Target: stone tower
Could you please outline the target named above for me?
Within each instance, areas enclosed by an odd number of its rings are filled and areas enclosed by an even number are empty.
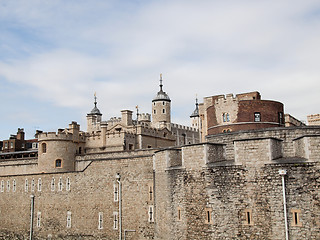
[[[196,129],[199,130],[200,128],[200,120],[198,99],[196,97],[195,109],[191,115],[190,114],[191,122],[191,126]]]
[[[171,130],[171,101],[169,97],[166,92],[163,91],[162,76],[162,74],[160,74],[160,90],[153,99],[152,102],[152,125],[156,128],[162,128],[166,127],[167,129]]]
[[[87,132],[91,133],[93,132],[100,131],[101,129],[100,122],[101,124],[102,115],[97,107],[97,98],[95,93],[94,95],[94,107],[91,111],[91,112],[87,114]]]

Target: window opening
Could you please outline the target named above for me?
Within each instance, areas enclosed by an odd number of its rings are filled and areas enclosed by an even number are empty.
[[[61,168],[62,166],[62,160],[61,159],[57,159],[55,163],[55,167],[57,168]]]
[[[42,145],[42,153],[46,153],[47,148],[46,143],[42,143],[41,147]]]
[[[31,191],[33,192],[35,189],[34,190],[35,186],[35,182],[33,178],[31,184]]]
[[[55,191],[55,180],[56,179],[52,178],[51,183],[51,191]]]
[[[116,183],[114,183],[114,202],[118,202],[118,184]]]
[[[37,212],[37,227],[40,228],[41,224],[41,212]]]
[[[63,186],[62,182],[62,178],[60,176],[58,186],[59,186],[58,190],[61,191],[62,191],[62,186]]]
[[[17,191],[16,190],[16,180],[14,178],[13,182],[12,186],[13,184],[13,192]]]
[[[38,180],[38,191],[41,191],[42,185],[42,181],[40,177]]]
[[[99,215],[98,220],[98,229],[103,229],[103,213],[101,212],[99,212],[99,213],[98,217]]]
[[[148,210],[149,217],[148,221],[150,222],[154,222],[154,210],[153,206],[149,206],[149,212]]]
[[[116,230],[118,229],[118,212],[114,212],[113,215],[113,229]]]
[[[28,180],[26,178],[25,183],[25,192],[28,192]]]
[[[260,112],[255,112],[254,115],[254,121],[256,122],[260,122],[261,120],[261,116]]]
[[[67,228],[71,228],[71,213],[69,210],[67,213]]]

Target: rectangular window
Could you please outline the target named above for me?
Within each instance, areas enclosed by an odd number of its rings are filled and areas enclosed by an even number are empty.
[[[291,226],[295,226],[302,227],[302,224],[300,220],[301,210],[299,209],[291,209],[292,217]]]
[[[14,144],[13,146],[13,142],[10,142],[10,148],[13,148]]]
[[[40,228],[41,224],[41,212],[37,212],[37,223],[36,223],[38,228]]]
[[[71,178],[67,177],[66,184],[66,191],[70,191],[71,184],[70,179]]]
[[[254,121],[256,122],[260,122],[261,120],[261,116],[260,112],[255,112],[254,115]]]
[[[16,190],[16,180],[14,178],[12,185],[12,189],[14,193]]]
[[[5,143],[5,149],[9,148],[8,147],[8,143],[6,141]]]
[[[118,212],[113,212],[113,229],[116,230],[118,229]]]
[[[1,192],[4,192],[4,180],[1,180]]]
[[[58,185],[59,183],[58,187],[58,190],[61,191],[62,191],[62,179],[60,176],[59,181]]]
[[[242,223],[245,225],[253,225],[252,212],[252,210],[250,209],[245,209],[244,211],[244,215],[245,221]]]
[[[26,179],[25,182],[25,192],[28,192],[28,179]]]
[[[212,208],[207,208],[209,207],[205,208],[205,223],[207,224],[211,224],[213,223],[212,218]]]
[[[38,191],[41,191],[42,185],[42,181],[40,177],[38,180]]]
[[[11,181],[7,180],[7,192],[10,192],[10,182]]]
[[[71,228],[71,213],[69,210],[67,213],[67,228]]]
[[[154,208],[151,204],[151,206],[149,206],[148,215],[148,221],[150,222],[154,222]]]
[[[103,213],[101,212],[99,212],[98,219],[98,229],[103,229]]]
[[[51,191],[55,191],[55,180],[56,179],[52,178],[51,183]]]
[[[118,189],[118,183],[114,183],[114,202],[118,202],[118,194],[119,196]]]
[[[280,124],[283,124],[283,114],[284,113],[280,112],[278,114],[278,119]]]
[[[34,179],[32,179],[31,188],[32,193],[35,189],[35,183]]]

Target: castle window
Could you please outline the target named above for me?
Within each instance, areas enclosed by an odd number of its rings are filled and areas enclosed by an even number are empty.
[[[162,112],[163,112],[164,115],[165,113],[165,109],[164,108]]]
[[[129,150],[133,150],[133,144],[129,144]]]
[[[13,148],[13,142],[10,142],[10,148]]]
[[[69,210],[67,213],[67,226],[65,227],[70,228],[71,228],[71,213]]]
[[[67,177],[66,184],[66,191],[70,191],[71,181],[70,183],[70,179],[71,178]]]
[[[42,143],[41,146],[42,153],[46,153],[47,149],[47,147],[46,143]]]
[[[7,180],[7,192],[11,191],[10,190],[10,182],[11,181]]]
[[[227,113],[226,116],[226,121],[229,122],[230,120],[229,113]]]
[[[22,148],[25,148],[25,144],[23,142],[22,144]]]
[[[223,116],[223,122],[226,122],[226,114],[224,112],[222,118]]]
[[[4,192],[4,180],[1,180],[1,192]]]
[[[14,179],[12,184],[13,186],[12,188],[14,193],[16,190],[16,180]]]
[[[116,230],[118,229],[118,212],[113,212],[113,229]]]
[[[103,213],[101,212],[99,212],[98,219],[98,229],[103,229]]]
[[[116,183],[114,183],[114,202],[118,202],[118,184]]]
[[[39,229],[41,225],[41,212],[37,212],[37,223],[36,224]]]
[[[35,183],[34,179],[32,179],[31,186],[31,191],[33,192],[35,187]]]
[[[154,222],[154,208],[151,204],[151,206],[149,206],[148,216],[149,214],[148,221],[150,222]]]
[[[28,180],[26,178],[25,183],[25,192],[28,192]]]
[[[62,191],[62,179],[60,176],[58,186],[58,191]]]
[[[62,166],[62,160],[61,159],[57,159],[55,162],[55,167],[57,168],[61,168]]]
[[[254,115],[254,121],[256,122],[260,122],[261,120],[261,116],[260,112],[255,112]]]
[[[38,180],[38,191],[41,191],[42,185],[42,181],[40,177]]]
[[[153,184],[149,184],[148,189],[149,187],[148,195],[149,193],[149,200],[152,201],[153,201]]]
[[[156,110],[154,110],[154,114],[156,114]]]
[[[79,154],[82,154],[82,149],[83,148],[79,147]]]
[[[182,220],[181,209],[179,206],[177,209],[177,221],[181,221]]]
[[[164,100],[162,103],[163,107],[165,104]]]
[[[205,223],[207,224],[211,224],[213,223],[212,218],[212,208],[207,208],[209,207],[205,208]]]
[[[8,147],[8,143],[6,141],[5,143],[5,149],[9,148]]]
[[[51,183],[51,191],[55,191],[55,180],[56,179],[52,178]]]
[[[253,225],[252,214],[252,210],[250,209],[245,209],[244,212],[245,221],[243,222],[245,226],[246,225]]]
[[[302,223],[300,222],[300,218],[301,210],[299,209],[293,209],[291,210],[292,216],[291,226],[297,226],[302,227]]]

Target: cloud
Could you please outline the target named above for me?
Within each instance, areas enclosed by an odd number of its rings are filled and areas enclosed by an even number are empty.
[[[96,1],[61,1],[47,2],[34,0],[32,1],[8,1],[0,3],[0,33],[1,42],[0,49],[4,54],[0,58],[0,76],[5,81],[25,86],[30,92],[30,97],[38,100],[40,104],[48,103],[63,108],[73,108],[85,115],[92,107],[92,94],[97,91],[99,100],[98,104],[105,117],[119,115],[119,110],[139,105],[144,112],[150,112],[150,101],[158,89],[158,75],[162,71],[164,78],[164,88],[171,96],[173,108],[173,120],[188,122],[188,117],[193,110],[196,92],[200,99],[205,96],[259,90],[265,99],[279,100],[284,103],[288,111],[299,118],[304,118],[307,114],[317,112],[320,101],[315,90],[320,88],[319,73],[320,49],[318,45],[320,38],[320,5],[318,1],[222,1]]]

